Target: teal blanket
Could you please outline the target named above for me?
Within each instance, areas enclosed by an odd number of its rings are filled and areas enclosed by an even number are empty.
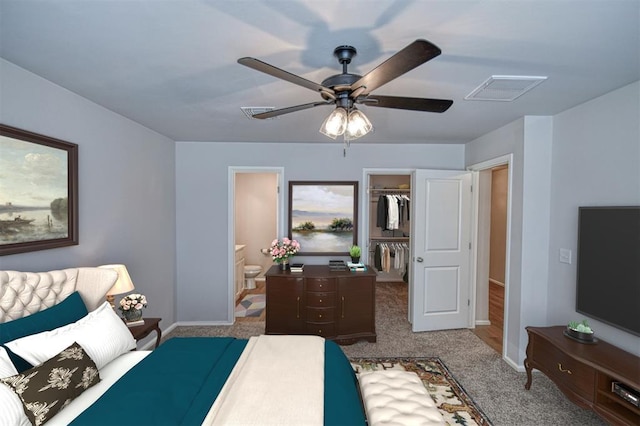
[[[247,340],[222,337],[197,338],[174,338],[167,341],[134,367],[117,382],[97,401],[72,422],[72,426],[110,426],[128,424],[161,426],[186,425],[200,425],[205,417],[247,343]],[[325,342],[325,425],[365,425],[365,419],[358,391],[357,380],[348,360],[338,345],[330,341]]]

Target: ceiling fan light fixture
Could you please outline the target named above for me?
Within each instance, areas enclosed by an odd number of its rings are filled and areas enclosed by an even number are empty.
[[[347,112],[343,107],[337,107],[324,121],[320,127],[319,131],[330,138],[335,139],[340,135],[344,134],[347,124],[348,117]]]
[[[373,127],[370,121],[363,112],[353,107],[353,110],[349,113],[347,126],[346,133],[346,139],[353,140],[359,138],[369,133],[373,128]]]

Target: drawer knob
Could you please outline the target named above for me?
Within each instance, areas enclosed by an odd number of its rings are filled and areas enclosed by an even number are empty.
[[[319,299],[319,303],[322,303],[322,299]]]
[[[320,330],[319,328],[318,333],[321,334],[322,332],[321,328]]]
[[[319,313],[318,318],[322,318],[322,314],[320,314]]]
[[[571,370],[567,369],[563,369],[562,365],[560,364],[562,363],[558,363],[558,367],[559,371],[566,373],[570,375],[572,374]]]

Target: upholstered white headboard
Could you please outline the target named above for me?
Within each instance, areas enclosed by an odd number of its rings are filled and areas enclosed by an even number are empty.
[[[55,305],[77,290],[80,294],[88,310],[93,311],[104,302],[107,291],[114,285],[118,275],[115,270],[93,267],[84,267],[36,273],[30,272],[8,271],[0,271],[0,323],[6,322],[27,316]]]

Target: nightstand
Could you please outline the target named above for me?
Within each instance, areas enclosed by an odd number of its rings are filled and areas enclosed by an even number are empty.
[[[161,318],[143,318],[144,324],[139,325],[131,327],[129,329],[135,340],[138,341],[148,336],[151,332],[155,330],[157,334],[155,349],[159,346],[161,339],[161,331],[159,327],[159,323],[161,320]]]

